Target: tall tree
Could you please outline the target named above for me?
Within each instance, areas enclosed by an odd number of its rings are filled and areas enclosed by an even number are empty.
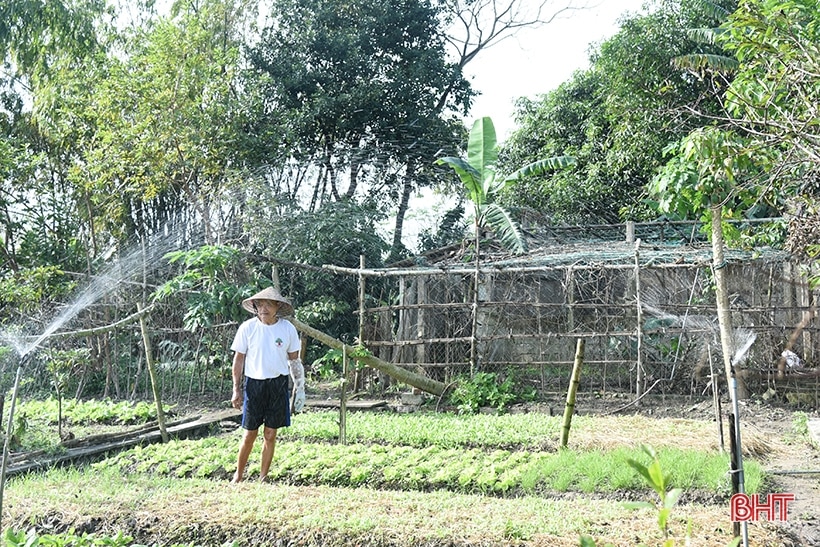
[[[67,180],[72,143],[52,139],[36,114],[36,105],[42,101],[41,94],[66,66],[77,67],[85,57],[99,50],[97,27],[102,24],[106,11],[105,2],[90,0],[81,2],[9,0],[0,4],[0,51],[3,61],[0,71],[0,144],[4,157],[0,179],[0,223],[4,237],[2,255],[5,264],[14,271],[21,267],[58,263],[70,268],[82,262],[81,228],[74,213],[73,198]]]
[[[820,177],[820,127],[818,123],[818,105],[820,101],[820,6],[813,0],[776,1],[744,0],[726,22],[719,40],[738,59],[738,68],[726,93],[726,106],[732,125],[757,140],[759,144],[773,146],[783,151],[780,168],[775,171],[782,182],[788,182],[793,194],[807,193],[817,196]]]
[[[136,29],[127,41],[128,56],[107,59],[85,105],[92,129],[82,160],[75,171],[75,182],[87,191],[101,222],[106,222],[109,230],[143,233],[158,232],[169,223],[184,227],[195,240],[216,242],[225,231],[218,220],[222,191],[231,181],[241,116],[238,104],[239,32],[244,20],[243,4],[229,1],[209,0],[157,20],[153,25]]]
[[[665,0],[655,3],[651,12],[623,17],[620,32],[593,49],[590,69],[576,74],[556,90],[543,96],[540,102],[521,101],[519,116],[523,128],[514,134],[501,156],[515,163],[544,154],[569,153],[578,156],[578,169],[547,180],[526,182],[532,187],[513,188],[513,198],[522,202],[544,204],[542,212],[555,221],[570,222],[616,222],[625,218],[638,219],[654,214],[643,205],[644,188],[663,161],[663,149],[695,128],[708,123],[708,114],[718,111],[719,103],[709,82],[673,65],[672,60],[690,52],[721,52],[721,47],[696,41],[685,32],[691,28],[717,25],[716,12],[702,9],[698,0]],[[703,106],[702,113],[693,109],[692,104]],[[533,144],[544,148],[528,149]]]
[[[269,160],[274,166],[288,161],[297,166],[294,178],[308,177],[308,189],[301,182],[288,185],[292,198],[306,198],[308,211],[314,211],[330,200],[370,200],[383,205],[405,204],[412,190],[431,183],[428,158],[440,147],[454,146],[460,135],[455,115],[446,115],[438,103],[445,89],[453,89],[444,109],[465,114],[472,92],[456,66],[446,61],[443,40],[439,27],[439,12],[428,0],[356,0],[352,2],[277,0],[272,7],[278,21],[263,32],[262,41],[251,51],[251,61],[265,78],[262,83],[264,102],[260,125],[252,131],[268,137]]]

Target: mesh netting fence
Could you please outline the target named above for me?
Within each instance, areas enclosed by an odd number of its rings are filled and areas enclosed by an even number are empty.
[[[478,269],[469,264],[377,270],[342,270],[338,273],[354,275],[367,289],[368,279],[378,279],[378,294],[370,293],[366,301],[380,305],[360,305],[362,342],[378,357],[447,383],[460,376],[489,371],[544,392],[565,392],[573,365],[577,339],[585,339],[585,353],[580,388],[586,391],[628,391],[641,394],[651,386],[666,393],[705,393],[711,379],[722,380],[724,372],[715,302],[714,271],[709,246],[631,245],[612,241],[604,247],[565,246],[513,261],[482,262]],[[817,324],[814,320],[816,294],[809,287],[803,272],[782,253],[750,253],[729,251],[724,269],[728,280],[735,349],[749,347],[742,362],[744,378],[753,392],[764,391],[779,382],[817,394],[818,378],[812,367],[818,354]],[[786,361],[783,351],[792,352],[800,361]]]

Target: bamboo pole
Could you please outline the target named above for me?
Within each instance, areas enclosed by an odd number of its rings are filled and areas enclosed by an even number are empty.
[[[161,400],[152,353],[152,347],[144,315],[140,315],[139,319],[142,337],[144,345],[146,362],[151,382],[152,390],[157,410],[157,419],[163,443],[168,443],[169,437],[165,423],[165,417]],[[141,304],[136,305],[139,312],[142,308]]]
[[[572,416],[574,412],[576,397],[584,355],[585,343],[583,338],[577,339],[575,358],[569,386],[563,419],[561,443],[561,448],[566,448],[570,431]]]
[[[415,373],[382,360],[372,355],[367,355],[355,358],[360,362],[387,374],[397,380],[432,394],[440,396],[444,393],[446,387],[443,383]],[[345,352],[345,344],[329,335],[304,323],[294,317],[289,319],[299,331],[330,347]]]
[[[340,394],[340,405],[339,428],[339,441],[341,445],[346,445],[346,426],[347,404],[347,392],[348,376],[349,372],[348,361],[347,346],[344,346],[342,350],[343,355],[342,368],[342,380]]]
[[[48,338],[52,340],[59,339],[63,339],[73,337],[87,337],[112,331],[121,326],[132,323],[138,320],[143,316],[151,312],[156,304],[151,304],[133,314],[114,323],[100,327],[64,332],[50,334]]]

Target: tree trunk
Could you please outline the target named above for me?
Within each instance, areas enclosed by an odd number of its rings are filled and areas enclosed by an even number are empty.
[[[734,375],[737,382],[739,398],[746,398],[748,395],[745,384],[733,369],[732,356],[734,348],[732,325],[727,282],[725,272],[726,263],[724,253],[724,241],[722,231],[722,219],[721,206],[711,206],[711,218],[713,261],[713,269],[715,278],[716,294],[716,303],[721,345],[727,384],[727,388],[732,385],[732,379]]]
[[[408,159],[407,170],[404,177],[401,196],[397,212],[393,239],[391,251],[391,258],[398,261],[403,247],[402,241],[403,231],[403,222],[409,207],[409,200],[413,189],[412,176],[415,170],[413,161]]]
[[[144,346],[146,362],[150,378],[153,395],[157,411],[157,419],[163,443],[169,442],[169,436],[166,429],[165,418],[153,359],[152,348],[144,314],[139,317],[140,327]],[[142,311],[142,307],[139,303],[137,306],[138,312]]]

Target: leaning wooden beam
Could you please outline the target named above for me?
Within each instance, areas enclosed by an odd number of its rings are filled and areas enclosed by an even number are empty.
[[[382,372],[401,382],[435,395],[440,396],[444,393],[446,386],[442,383],[400,367],[371,355],[359,357],[355,359],[366,365]],[[298,330],[332,348],[343,351],[345,344],[337,339],[294,318],[290,317],[289,320]],[[349,350],[353,348],[348,346]]]

